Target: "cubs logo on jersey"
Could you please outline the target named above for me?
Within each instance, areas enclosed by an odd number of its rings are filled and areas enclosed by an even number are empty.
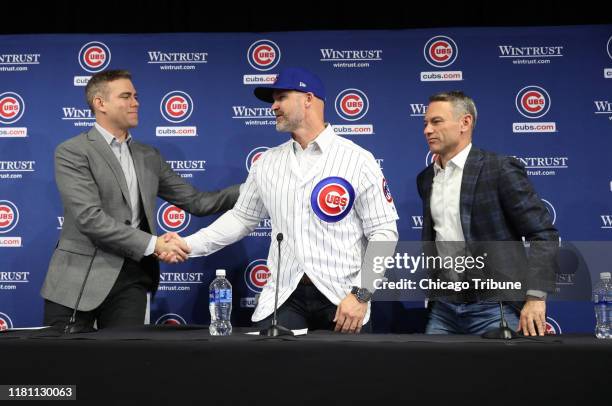
[[[318,182],[311,194],[311,206],[313,211],[321,220],[331,223],[338,222],[347,216],[353,206],[355,198],[355,192],[353,187],[346,179],[339,177],[327,177]]]
[[[391,194],[390,189],[388,185],[388,180],[387,182],[386,178],[383,178],[382,183],[382,187],[383,193],[387,201],[387,202],[391,203],[393,202],[393,198]]]

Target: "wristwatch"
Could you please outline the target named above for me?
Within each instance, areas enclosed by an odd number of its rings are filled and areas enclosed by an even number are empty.
[[[355,295],[357,299],[360,303],[366,303],[370,301],[372,297],[372,293],[365,288],[360,288],[356,286],[352,286],[351,293]]]

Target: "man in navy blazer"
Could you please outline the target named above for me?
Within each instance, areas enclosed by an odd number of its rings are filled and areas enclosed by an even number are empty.
[[[448,92],[431,95],[425,118],[424,132],[429,148],[436,160],[417,176],[418,191],[423,203],[423,223],[422,240],[438,248],[464,244],[465,250],[473,255],[483,251],[482,244],[497,254],[496,275],[503,275],[514,281],[521,281],[523,288],[522,308],[519,312],[517,307],[505,301],[504,312],[509,326],[526,335],[544,335],[546,324],[546,295],[553,287],[555,261],[554,257],[560,236],[552,223],[551,216],[532,186],[522,165],[514,158],[483,151],[472,146],[472,136],[477,116],[476,107],[473,100],[462,92]],[[499,301],[474,288],[473,279],[469,290],[450,299],[446,296],[430,301],[429,319],[426,330],[427,334],[481,334],[500,325]],[[533,245],[528,256],[525,252],[522,237]],[[465,272],[454,276],[459,282],[471,276]]]

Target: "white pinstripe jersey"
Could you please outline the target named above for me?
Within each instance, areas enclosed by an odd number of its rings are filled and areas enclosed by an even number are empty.
[[[398,219],[395,207],[389,194],[385,194],[386,182],[380,169],[372,154],[354,143],[336,135],[330,125],[316,138],[323,153],[303,176],[298,167],[291,140],[265,152],[254,164],[233,210],[242,217],[263,219],[270,217],[272,224],[272,238],[267,261],[271,273],[258,301],[252,320],[259,321],[273,313],[278,258],[277,233],[283,233],[279,302],[279,306],[284,303],[295,289],[305,272],[316,286],[332,303],[337,304],[349,294],[352,286],[361,286],[360,269],[367,242],[365,235],[381,226]],[[354,189],[354,199],[350,199],[339,186],[345,183],[338,179],[324,180],[338,177],[344,179]],[[340,221],[325,221],[316,212],[329,214],[332,219],[343,217]],[[322,182],[329,185],[313,196],[313,191]],[[327,210],[314,209],[312,203]],[[369,309],[363,324],[369,320]]]

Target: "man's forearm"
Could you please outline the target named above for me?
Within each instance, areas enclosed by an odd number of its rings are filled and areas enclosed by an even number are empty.
[[[374,279],[378,278],[383,275],[374,274],[373,267],[373,261],[374,257],[390,257],[394,254],[398,238],[397,228],[394,221],[378,227],[374,230],[370,231],[368,235],[368,242],[363,259],[361,267],[361,286],[367,289],[371,292],[375,291],[373,284]]]
[[[259,219],[254,219],[246,218],[237,214],[234,210],[230,210],[218,219],[208,227],[201,229],[197,232],[183,239],[191,249],[190,257],[207,256],[239,240],[251,232],[259,223]]]

